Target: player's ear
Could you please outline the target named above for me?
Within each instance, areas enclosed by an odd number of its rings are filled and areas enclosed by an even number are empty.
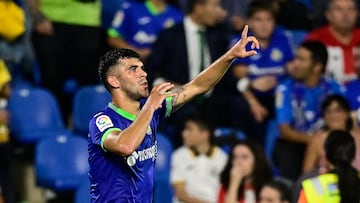
[[[119,88],[120,88],[120,83],[115,76],[108,76],[107,79],[108,84],[112,87],[116,89]]]

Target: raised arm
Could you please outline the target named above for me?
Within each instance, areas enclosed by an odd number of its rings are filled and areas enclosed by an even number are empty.
[[[248,30],[248,26],[246,25],[242,33],[241,38],[236,44],[223,55],[208,67],[208,68],[201,72],[198,76],[188,83],[172,91],[178,93],[174,98],[174,111],[197,95],[204,93],[211,89],[220,80],[227,70],[235,58],[243,58],[251,56],[258,53],[253,49],[260,47],[258,41],[255,37],[251,36],[247,36]],[[248,51],[246,50],[246,46],[248,43],[252,43],[251,48],[252,50]]]

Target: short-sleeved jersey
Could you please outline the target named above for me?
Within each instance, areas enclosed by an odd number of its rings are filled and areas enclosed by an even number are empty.
[[[181,183],[185,184],[185,190],[188,195],[194,198],[202,200],[206,202],[212,203],[216,202],[218,190],[220,189],[220,175],[227,161],[227,155],[221,148],[217,147],[212,147],[208,154],[197,154],[192,150],[188,147],[184,146],[178,149],[172,154],[170,179],[172,184],[176,184]],[[177,200],[173,202],[177,202]]]
[[[286,63],[293,59],[293,54],[291,46],[287,37],[281,28],[276,28],[272,36],[269,44],[267,48],[257,50],[258,54],[249,57],[238,59],[234,61],[232,66],[240,64],[248,66],[248,75],[250,79],[254,79],[258,77],[271,75],[280,78],[285,74],[285,67]],[[235,40],[238,41],[239,37]]]
[[[332,79],[325,77],[320,80],[319,85],[315,87],[311,88],[307,87],[302,83],[289,78],[285,80],[277,86],[276,91],[276,112],[277,122],[280,124],[288,124],[298,131],[306,133],[311,133],[319,129],[323,124],[321,120],[320,111],[320,107],[322,102],[328,94],[338,94],[345,95],[345,88]]]
[[[346,85],[347,94],[347,98],[351,106],[352,110],[357,112],[357,119],[360,124],[360,79],[356,79],[351,81]]]
[[[122,9],[117,12],[114,17],[111,27],[108,31],[108,35],[115,37],[119,37],[123,38],[126,42],[138,48],[150,48],[157,38],[159,32],[174,25],[175,24],[182,21],[183,15],[180,10],[170,5],[168,5],[164,11],[160,13],[156,11],[154,7],[150,1],[145,1],[145,3],[135,2],[129,2],[122,3]]]
[[[114,153],[106,151],[103,145],[106,138],[110,132],[124,130],[135,120],[136,116],[116,107],[114,104],[110,103],[103,109],[93,116],[90,122],[89,127],[88,147],[89,153],[89,161],[90,169],[89,176],[91,184],[91,202],[107,203],[152,203],[154,180],[154,166],[157,153],[156,131],[159,120],[167,115],[171,113],[172,103],[170,96],[164,102],[159,110],[155,111],[147,132],[144,139],[138,148],[129,157],[124,157]],[[146,100],[141,100],[142,107]]]
[[[330,30],[329,26],[324,26],[326,27],[319,28],[309,33],[306,40],[316,40],[320,41],[326,45],[328,50],[329,55],[329,59],[327,65],[327,73],[340,83],[343,83],[356,78],[355,69],[355,47],[360,45],[360,29],[358,28],[353,30],[352,38],[349,44],[344,44],[337,40],[333,35]]]

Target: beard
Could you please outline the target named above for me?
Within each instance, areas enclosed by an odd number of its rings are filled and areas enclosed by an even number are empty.
[[[127,96],[132,99],[137,101],[141,101],[139,100],[146,98],[149,94],[147,90],[145,90],[145,93],[141,93],[136,87],[128,85],[126,85],[123,89]]]

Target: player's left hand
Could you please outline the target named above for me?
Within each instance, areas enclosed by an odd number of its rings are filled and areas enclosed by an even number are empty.
[[[257,51],[253,49],[258,49],[260,48],[258,40],[253,36],[247,36],[248,32],[248,25],[245,25],[241,35],[241,39],[229,50],[229,54],[230,54],[232,58],[243,58],[258,54],[257,53]],[[251,43],[251,50],[247,51],[246,48],[246,47],[248,43]]]

